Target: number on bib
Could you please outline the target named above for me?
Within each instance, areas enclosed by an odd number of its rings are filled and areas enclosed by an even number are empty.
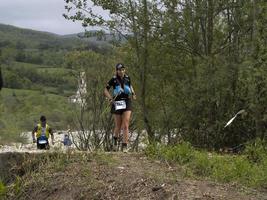
[[[119,110],[126,109],[126,102],[123,100],[119,101],[115,101],[115,110]]]

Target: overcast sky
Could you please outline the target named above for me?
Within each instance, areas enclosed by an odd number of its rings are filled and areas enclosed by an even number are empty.
[[[0,0],[0,23],[8,24],[20,27],[33,29],[36,30],[45,31],[63,35],[63,34],[67,34],[76,33],[84,31],[84,29],[79,22],[73,22],[65,19],[62,14],[66,12],[64,8],[65,4],[64,0]]]

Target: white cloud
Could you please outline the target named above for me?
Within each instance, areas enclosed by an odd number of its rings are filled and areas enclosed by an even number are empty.
[[[25,28],[29,28],[31,29],[50,32],[60,34],[68,34],[80,32],[84,31],[84,28],[82,27],[80,22],[73,22],[67,20],[61,15],[66,12],[64,8],[65,4],[64,0],[0,0],[0,23],[8,24]]]

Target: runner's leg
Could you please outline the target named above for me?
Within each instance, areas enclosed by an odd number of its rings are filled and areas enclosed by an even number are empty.
[[[124,112],[123,111],[122,118],[122,123],[121,127],[123,130],[123,143],[128,144],[129,127],[129,126],[131,114],[132,111],[128,110]]]
[[[118,114],[113,114],[114,116],[115,125],[114,129],[113,140],[113,145],[116,146],[118,145],[118,141],[120,136],[122,121],[122,115]]]

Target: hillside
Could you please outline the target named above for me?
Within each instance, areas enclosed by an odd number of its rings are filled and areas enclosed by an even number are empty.
[[[126,38],[124,38],[130,36],[128,35],[124,35],[124,36],[118,33],[109,33],[102,31],[90,30],[85,32],[74,34],[70,34],[62,36],[64,38],[79,38],[85,41],[103,43],[119,43],[126,42]]]
[[[65,67],[65,55],[74,51],[78,48],[82,49],[91,48],[95,49],[99,48],[94,43],[92,47],[90,42],[85,42],[78,38],[71,37],[67,38],[55,34],[20,28],[8,25],[0,24],[0,66],[3,77],[4,84],[0,94],[0,133],[1,143],[10,142],[18,140],[19,134],[24,131],[30,131],[35,122],[38,121],[41,114],[45,114],[50,119],[51,125],[55,129],[61,128],[65,127],[71,114],[72,105],[68,101],[68,97],[72,95],[76,92],[77,84],[77,77],[78,69],[70,69]]]
[[[186,170],[180,166],[176,165],[149,159],[143,154],[130,153],[126,154],[120,153],[78,153],[70,152],[66,154],[56,153],[31,155],[15,154],[2,154],[0,158],[12,161],[15,157],[17,164],[13,165],[12,172],[20,175],[16,182],[4,190],[7,195],[5,199],[59,199],[63,200],[86,199],[178,199],[186,200],[197,199],[203,199],[207,200],[212,199],[253,200],[260,199],[262,200],[267,198],[267,191],[259,191],[246,188],[236,184],[221,184],[203,179],[196,180],[190,178],[186,178]]]
[[[30,131],[32,130],[34,125],[38,120],[41,114],[46,115],[49,120],[49,123],[54,130],[59,129],[64,129],[67,125],[70,120],[70,116],[72,115],[72,106],[74,105],[68,103],[68,98],[61,95],[55,94],[50,93],[56,89],[44,87],[41,91],[32,90],[14,89],[9,89],[5,88],[1,91],[0,96],[0,110],[1,114],[0,119],[0,144],[6,143],[13,142],[17,141],[21,132]]]
[[[3,42],[9,43],[16,44],[19,42],[27,48],[53,48],[57,47],[62,48],[72,48],[76,46],[82,45],[82,41],[77,38],[72,37],[68,38],[65,38],[55,34],[46,32],[36,31],[35,30],[19,28],[14,26],[8,25],[0,24],[0,43],[5,43]]]
[[[109,45],[108,44],[111,40],[112,35],[108,35],[108,40],[100,40],[94,35],[89,36],[91,37],[86,38],[77,36],[85,34],[81,33],[66,35],[59,35],[52,33],[39,31],[28,29],[20,28],[10,25],[0,24],[0,47],[2,46],[11,45],[9,44],[15,45],[19,48],[36,49],[69,49],[67,50],[78,48],[83,48],[92,49],[96,50],[98,48],[102,48]],[[92,31],[90,32],[94,33],[97,31]]]

